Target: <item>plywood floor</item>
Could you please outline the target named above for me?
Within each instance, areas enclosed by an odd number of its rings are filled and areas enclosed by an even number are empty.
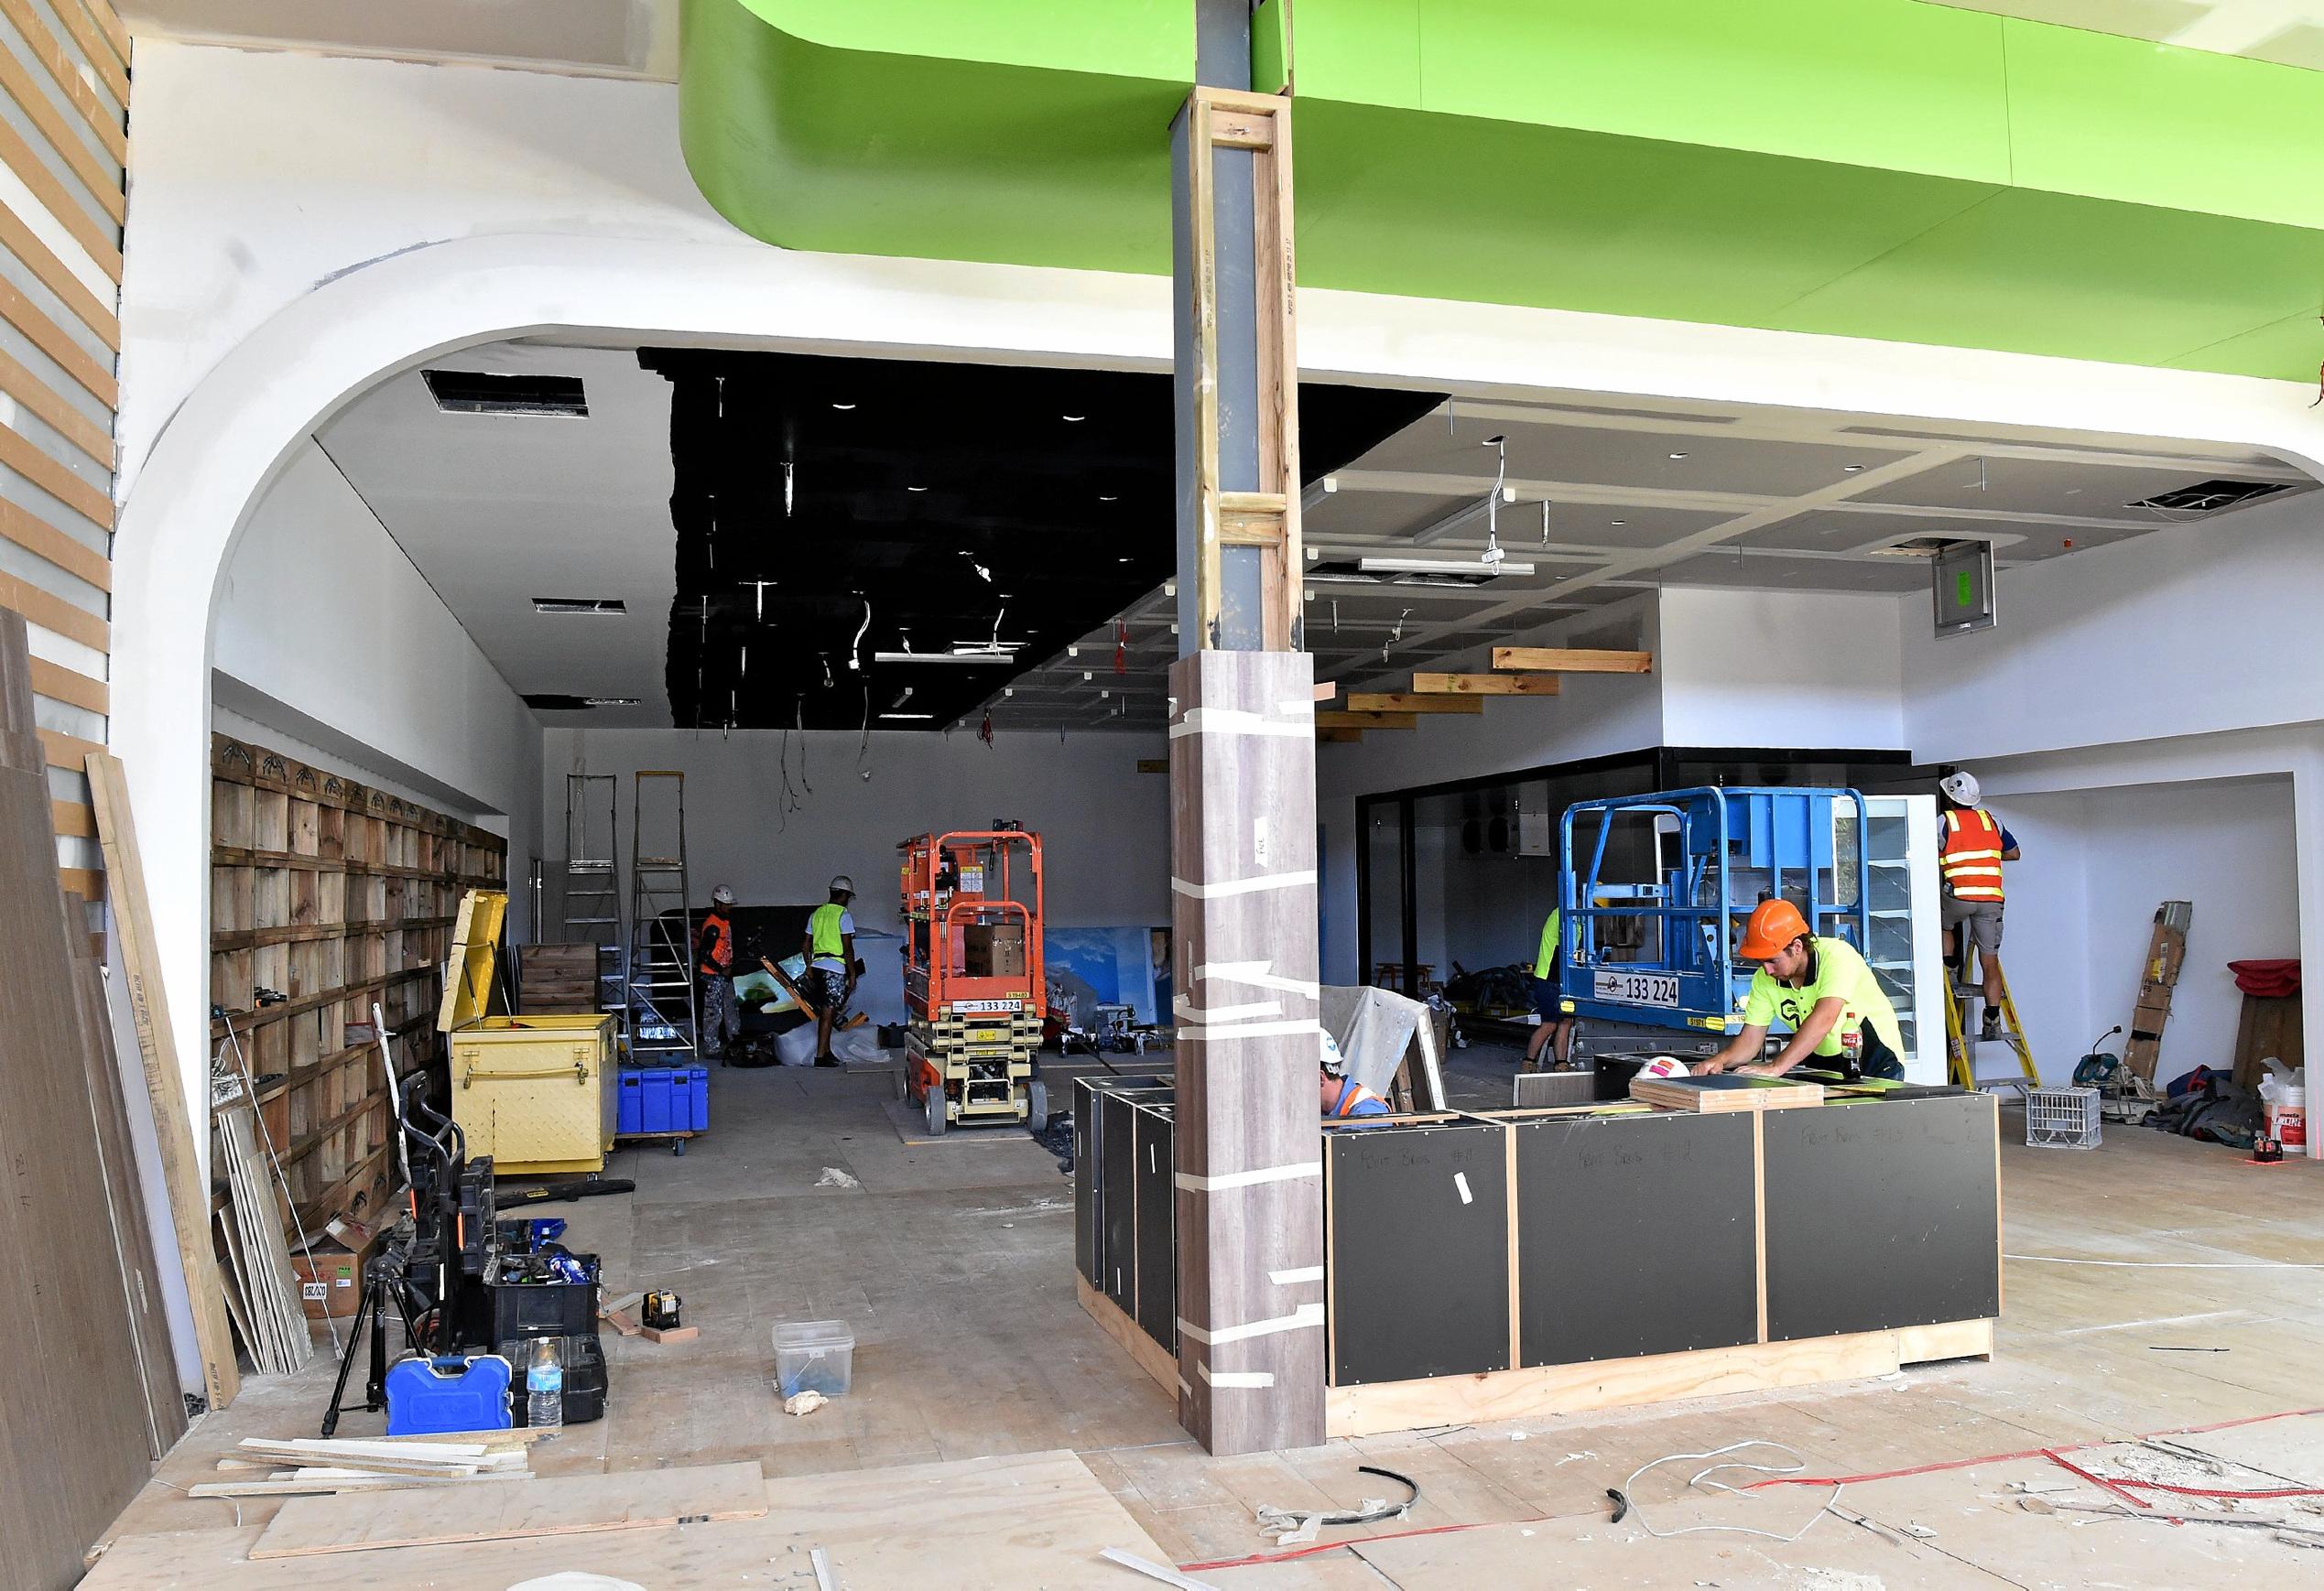
[[[2078,1510],[2129,1505],[2039,1454],[2050,1447],[2084,1470],[2215,1491],[2323,1488],[2324,1356],[2324,1174],[2305,1164],[2255,1170],[2232,1153],[2119,1128],[2097,1152],[2004,1150],[2007,1303],[1995,1361],[1931,1367],[1866,1384],[1360,1441],[1259,1458],[1212,1460],[1183,1438],[1166,1399],[1075,1306],[1069,1180],[1024,1136],[907,1148],[882,1115],[885,1073],[717,1072],[711,1132],[679,1160],[659,1152],[624,1154],[614,1172],[638,1179],[637,1195],[563,1207],[576,1246],[599,1250],[615,1287],[676,1286],[703,1336],[670,1348],[612,1337],[612,1412],[537,1450],[543,1472],[615,1471],[754,1457],[772,1478],[1071,1449],[1163,1551],[1217,1587],[1659,1584],[1816,1587],[2223,1585],[2259,1574],[2303,1581],[2324,1568],[2323,1497],[2226,1503],[2155,1491],[2136,1494],[2185,1519],[2224,1509],[2249,1524],[2167,1523]],[[254,1380],[233,1410],[201,1422],[115,1529],[129,1531],[212,1530],[237,1523],[235,1505],[181,1495],[243,1434],[310,1434],[329,1386],[320,1365],[289,1383]],[[1605,1492],[1647,1459],[1749,1440],[1786,1443],[1819,1476],[1914,1475],[1851,1481],[1831,1513],[1815,1517],[1830,1488],[1769,1488],[1738,1499],[1687,1493],[1680,1465],[1656,1471],[1635,1488],[1644,1519],[1659,1530],[1710,1521],[1803,1536],[1795,1544],[1727,1532],[1655,1540],[1633,1519],[1612,1526]],[[845,1318],[859,1336],[853,1394],[803,1420],[784,1416],[770,1384],[776,1321]],[[1322,1537],[1374,1539],[1286,1561],[1209,1567],[1280,1551],[1254,1527],[1254,1507],[1341,1508],[1395,1488],[1354,1468],[1369,1462],[1411,1475],[1424,1493],[1409,1518]],[[1076,1559],[1053,1584],[1135,1586],[1135,1577]],[[342,1434],[377,1431],[377,1416],[352,1415]],[[243,1502],[240,1522],[263,1523],[270,1505]]]

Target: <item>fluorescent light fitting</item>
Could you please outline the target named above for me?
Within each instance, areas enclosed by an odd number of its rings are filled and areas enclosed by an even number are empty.
[[[1086,416],[1078,414],[1063,414],[1060,417],[1067,423],[1080,423],[1086,419]]]
[[[1672,460],[1683,460],[1690,456],[1687,451],[1673,451],[1668,453],[1667,457]]]
[[[925,653],[907,651],[877,651],[873,655],[873,662],[885,665],[984,665],[1005,664],[1015,660],[1012,652],[985,650],[981,652],[956,652]]]
[[[853,411],[858,406],[852,402],[840,402],[834,401],[831,406],[835,410],[842,412]]]
[[[908,492],[917,493],[924,493],[929,490],[926,485],[907,485],[906,489]]]
[[[1843,465],[1843,472],[1854,473],[1862,471],[1865,468],[1862,464],[1852,464]]]
[[[582,699],[586,707],[596,708],[627,707],[639,705],[640,698],[615,697],[587,697]]]
[[[583,599],[565,597],[537,597],[531,599],[536,612],[543,614],[618,616],[626,615],[625,601],[618,599]]]
[[[1471,574],[1497,572],[1502,575],[1530,575],[1536,571],[1534,563],[1505,560],[1495,566],[1487,564],[1480,558],[1439,559],[1365,557],[1358,560],[1358,571],[1368,574]]]
[[[1101,493],[1098,500],[1102,503],[1112,503],[1119,501],[1118,494],[1104,494]]]
[[[880,714],[881,721],[929,721],[934,720],[935,714],[925,712],[896,712],[892,711]]]

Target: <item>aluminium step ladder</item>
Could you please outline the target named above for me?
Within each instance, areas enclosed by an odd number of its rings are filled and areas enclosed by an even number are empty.
[[[2008,1046],[2017,1060],[2018,1073],[1981,1076],[1977,1066],[1978,1045],[1985,1041],[1973,1035],[1963,1012],[1968,1001],[1982,1001],[1982,986],[1963,982],[1960,968],[1949,962],[1945,969],[1946,1020],[1949,1079],[1954,1085],[1972,1090],[1986,1088],[2016,1088],[2022,1099],[2042,1086],[2041,1077],[2021,1023],[2004,971],[2000,975],[2002,1027],[1996,1041]]]
[[[562,882],[562,943],[597,946],[595,1005],[601,1011],[619,1012],[624,1004],[624,923],[621,914],[617,837],[617,775],[567,774],[565,862]]]
[[[686,842],[683,772],[641,769],[634,774],[627,998],[631,1055],[642,1065],[692,1061],[696,1056],[699,1017]]]

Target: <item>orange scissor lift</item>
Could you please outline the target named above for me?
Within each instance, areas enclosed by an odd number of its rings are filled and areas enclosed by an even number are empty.
[[[930,1133],[940,1133],[951,1123],[1031,1121],[1037,1131],[1047,1122],[1045,1087],[1034,1077],[1044,1017],[1043,879],[1039,837],[1022,829],[925,834],[899,844],[907,1036],[901,1082],[906,1097],[923,1107]]]

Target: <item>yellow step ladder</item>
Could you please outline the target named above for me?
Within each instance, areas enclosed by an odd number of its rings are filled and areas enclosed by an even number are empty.
[[[1999,1075],[1981,1081],[1976,1066],[1976,1044],[1969,1035],[1963,1015],[1962,990],[1955,983],[1956,967],[1947,964],[1945,986],[1948,1047],[1950,1079],[1954,1085],[1973,1090],[1986,1085],[2018,1088],[2022,1097],[2041,1085],[2041,1077],[2021,1023],[2004,972],[2000,975],[2002,1020],[2000,1041],[2009,1045],[2019,1063],[2020,1076]],[[1982,992],[1970,990],[1982,1000]]]

